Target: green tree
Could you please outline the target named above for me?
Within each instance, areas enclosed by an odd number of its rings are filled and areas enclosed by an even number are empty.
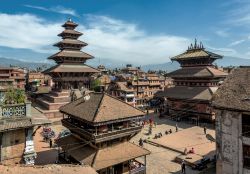
[[[26,97],[24,91],[20,89],[15,89],[11,87],[10,87],[5,94],[4,99],[4,103],[7,104],[16,104],[25,103]]]
[[[100,90],[101,83],[100,79],[96,78],[98,79],[93,80],[91,83],[91,90],[98,91]]]

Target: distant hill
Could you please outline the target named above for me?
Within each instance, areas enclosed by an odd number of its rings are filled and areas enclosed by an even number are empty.
[[[215,63],[219,66],[239,66],[243,65],[244,66],[248,65],[249,67],[250,63],[250,59],[241,58],[235,57],[226,56],[224,57],[222,58],[224,59],[217,60]]]
[[[247,66],[245,65],[250,65],[250,59],[248,59],[233,57],[225,56],[224,58],[219,60],[215,61],[215,65],[216,64],[219,66],[227,67],[228,66],[238,66],[242,65]],[[173,71],[179,68],[180,67],[178,63],[176,62],[165,62],[167,63],[157,64],[153,64],[141,66],[144,71],[153,70],[163,70],[169,72]]]
[[[38,67],[43,67],[44,69],[51,66],[53,64],[44,63],[34,62],[30,62],[22,61],[15,59],[5,58],[1,57],[3,58],[0,58],[0,67],[9,67],[10,65],[14,66],[23,67],[21,68],[36,69]]]
[[[117,68],[121,68],[127,66],[125,65],[130,63],[129,62],[118,60],[111,59],[107,58],[103,58],[99,59],[98,58],[94,58],[94,59],[89,60],[88,59],[87,64],[91,66],[96,67],[101,64],[102,66],[103,64],[106,68],[111,69]]]
[[[16,59],[4,58],[0,58],[0,66],[4,66],[7,67],[11,65],[22,67],[25,67],[31,69],[35,69],[38,67],[42,67],[47,68],[53,65],[53,62],[49,63],[30,62],[22,61]],[[127,63],[128,64],[133,64],[133,66],[139,66],[130,62],[129,62],[111,59],[107,58],[103,58],[99,60],[98,58],[95,58],[87,61],[87,64],[96,67],[101,64],[105,66],[106,68],[111,69],[125,67]],[[214,62],[219,66],[232,66],[249,65],[250,67],[250,59],[239,58],[235,57],[231,57],[225,56],[224,58],[216,61]],[[140,67],[145,71],[152,70],[164,70],[168,72],[174,71],[180,67],[178,63],[176,62],[165,62],[167,63],[158,64],[154,64],[144,65]]]
[[[179,68],[180,67],[178,63],[176,62],[166,62],[168,63],[157,64],[153,64],[145,65],[141,67],[144,71],[153,70],[157,71],[159,70],[163,70],[169,72],[173,71]]]

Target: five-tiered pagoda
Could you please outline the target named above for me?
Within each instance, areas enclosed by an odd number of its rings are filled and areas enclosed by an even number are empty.
[[[222,58],[222,56],[208,51],[204,48],[202,43],[199,44],[198,45],[196,39],[194,44],[191,44],[187,51],[170,59],[173,61],[177,61],[181,66],[181,68],[168,74],[174,81],[175,86],[166,90],[163,95],[167,98],[168,104],[169,113],[170,117],[177,119],[189,118],[192,120],[199,122],[200,119],[209,120],[214,120],[214,115],[210,106],[212,96],[216,91],[221,81],[226,77],[227,73],[224,72],[216,68],[213,64],[214,61]]]
[[[98,70],[89,66],[85,64],[86,60],[94,58],[92,56],[80,50],[88,44],[77,39],[83,34],[74,29],[79,25],[69,20],[62,25],[66,29],[62,32],[58,36],[62,37],[62,40],[54,45],[61,50],[47,59],[53,59],[56,63],[56,65],[44,71],[44,73],[51,76],[54,84],[52,90],[49,94],[45,94],[41,97],[37,99],[41,111],[50,118],[61,117],[62,115],[59,111],[60,107],[72,101],[72,91],[75,97],[77,93],[81,94],[79,90],[85,88],[89,89],[90,85],[91,75],[99,72]]]
[[[57,36],[62,36],[62,41],[59,42],[53,45],[57,47],[61,50],[59,52],[53,55],[48,58],[53,60],[58,64],[46,70],[45,73],[51,76],[55,84],[54,88],[58,90],[67,90],[72,88],[75,89],[80,89],[81,87],[90,88],[90,80],[89,78],[91,74],[99,72],[98,70],[91,67],[85,64],[86,60],[94,58],[93,56],[81,51],[82,47],[88,46],[86,45],[88,44],[77,39],[83,34],[74,30],[78,25],[69,19],[66,23],[61,26],[65,28],[65,30]]]

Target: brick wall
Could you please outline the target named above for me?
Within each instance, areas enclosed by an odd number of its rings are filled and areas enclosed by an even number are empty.
[[[25,131],[24,129],[20,129],[18,130],[9,131],[4,133],[3,132],[2,141],[2,147],[1,151],[2,155],[2,160],[10,159],[15,158],[22,158],[23,152],[24,152],[25,144]]]

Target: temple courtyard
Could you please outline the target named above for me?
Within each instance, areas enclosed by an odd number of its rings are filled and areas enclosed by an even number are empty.
[[[172,173],[177,174],[181,173],[181,168],[180,164],[176,162],[176,157],[181,157],[185,147],[189,150],[193,147],[197,156],[191,158],[195,160],[201,159],[201,156],[209,153],[209,155],[214,154],[215,147],[215,143],[211,143],[206,137],[204,133],[203,128],[199,127],[183,122],[178,122],[178,132],[175,132],[176,122],[171,120],[165,119],[159,119],[159,117],[152,113],[147,117],[153,119],[157,123],[155,128],[153,127],[151,136],[148,133],[149,125],[144,126],[143,130],[130,141],[138,144],[140,138],[147,139],[150,143],[144,143],[143,147],[151,151],[151,154],[147,156],[147,173],[150,174]],[[201,173],[201,171],[193,170],[188,167],[186,173],[189,174],[196,174]],[[207,133],[211,134],[214,138],[215,134],[215,131],[211,129],[207,129]],[[154,139],[155,134],[161,133],[161,132],[163,136],[157,139]],[[214,173],[216,171],[210,170],[206,171],[203,171],[203,173],[210,174]],[[170,129],[174,132],[171,134],[165,135],[165,131]]]
[[[138,144],[140,138],[153,142],[154,143],[144,143],[143,147],[149,150],[151,154],[147,156],[147,174],[177,174],[181,173],[181,168],[180,164],[176,162],[176,157],[182,155],[184,149],[186,146],[188,150],[192,147],[194,147],[196,153],[200,156],[204,155],[208,152],[215,150],[215,145],[208,140],[206,138],[203,131],[203,128],[199,127],[183,122],[178,122],[178,132],[175,132],[175,128],[176,122],[171,120],[165,119],[161,119],[155,114],[151,113],[147,118],[152,118],[156,123],[156,127],[153,127],[151,136],[148,133],[149,125],[145,125],[141,132],[131,139],[131,142]],[[55,163],[57,159],[57,148],[49,148],[49,143],[44,142],[42,137],[40,133],[42,131],[41,127],[37,132],[35,136],[35,147],[37,151],[36,165],[44,165],[48,164]],[[52,128],[55,132],[57,137],[58,133],[66,128],[60,125],[53,125]],[[198,174],[202,171],[193,170],[188,166],[186,172],[188,174]],[[154,135],[159,133],[161,132],[163,136],[157,139],[153,139]],[[214,136],[214,130],[208,128],[207,132],[213,136]],[[172,129],[173,133],[169,135],[165,135],[165,131]],[[201,173],[210,174],[214,173],[213,170],[209,171],[204,171]]]

